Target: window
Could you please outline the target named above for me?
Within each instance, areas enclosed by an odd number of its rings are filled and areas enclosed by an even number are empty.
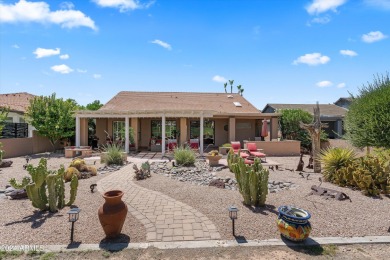
[[[5,122],[12,123],[13,123],[13,117],[7,117],[5,120]]]
[[[177,129],[176,120],[166,120],[165,129],[165,134],[166,138],[171,139],[176,139],[177,131]],[[161,139],[162,137],[162,120],[152,120],[151,123],[151,137],[155,139]]]
[[[21,118],[19,118],[19,123],[26,123],[24,118],[19,117]]]
[[[205,119],[204,122],[203,129],[203,134],[204,144],[214,144],[215,128],[215,123],[213,120]],[[200,121],[196,120],[198,121],[193,120],[195,121],[190,121],[190,139],[195,139],[199,138],[200,132]]]
[[[113,137],[112,135],[113,141],[115,141],[121,139],[121,140],[125,140],[125,135],[124,137],[125,129],[125,122],[123,121],[113,121]]]

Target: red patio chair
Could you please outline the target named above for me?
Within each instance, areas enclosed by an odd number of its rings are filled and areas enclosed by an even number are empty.
[[[265,161],[266,159],[266,154],[262,153],[263,152],[259,152],[262,150],[257,149],[257,147],[255,143],[247,143],[247,149],[251,156],[254,156],[260,158],[264,158]]]
[[[246,158],[250,155],[244,152],[241,152],[240,153],[241,146],[241,145],[239,141],[233,141],[231,142],[232,148],[234,153],[236,154],[241,153],[238,155],[243,158]]]

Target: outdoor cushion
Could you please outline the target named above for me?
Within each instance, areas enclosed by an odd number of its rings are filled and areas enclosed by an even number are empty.
[[[232,148],[235,153],[240,149],[241,149],[241,145],[240,142],[231,142]]]
[[[249,157],[249,154],[248,154],[244,152],[240,152],[240,157],[245,158]]]
[[[250,151],[257,151],[257,147],[255,143],[247,143],[247,149]]]
[[[250,152],[251,155],[257,157],[265,157],[266,155],[266,154],[259,152]]]

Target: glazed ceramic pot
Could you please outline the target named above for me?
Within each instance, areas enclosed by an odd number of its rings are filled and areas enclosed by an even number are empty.
[[[105,203],[99,208],[98,213],[99,219],[107,238],[112,238],[116,237],[120,234],[125,220],[127,215],[128,209],[126,204],[122,200],[123,192],[119,190],[111,190],[113,191],[108,191],[103,194],[104,200],[105,198]]]
[[[282,236],[290,240],[295,241],[302,241],[306,239],[309,235],[311,231],[311,225],[309,221],[310,217],[311,217],[310,213],[303,209],[298,208],[293,206],[282,206],[278,208],[279,215],[277,221],[278,228]]]

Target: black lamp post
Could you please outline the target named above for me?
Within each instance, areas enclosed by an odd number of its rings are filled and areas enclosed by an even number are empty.
[[[235,236],[235,219],[237,219],[237,214],[238,210],[235,206],[231,206],[228,208],[229,212],[229,217],[231,218],[232,222],[232,231],[234,238]]]
[[[78,208],[72,208],[72,209],[68,211],[69,218],[69,222],[73,223],[72,224],[71,229],[71,236],[70,240],[72,244],[73,241],[74,229],[74,224],[79,218],[79,212],[82,210]]]

